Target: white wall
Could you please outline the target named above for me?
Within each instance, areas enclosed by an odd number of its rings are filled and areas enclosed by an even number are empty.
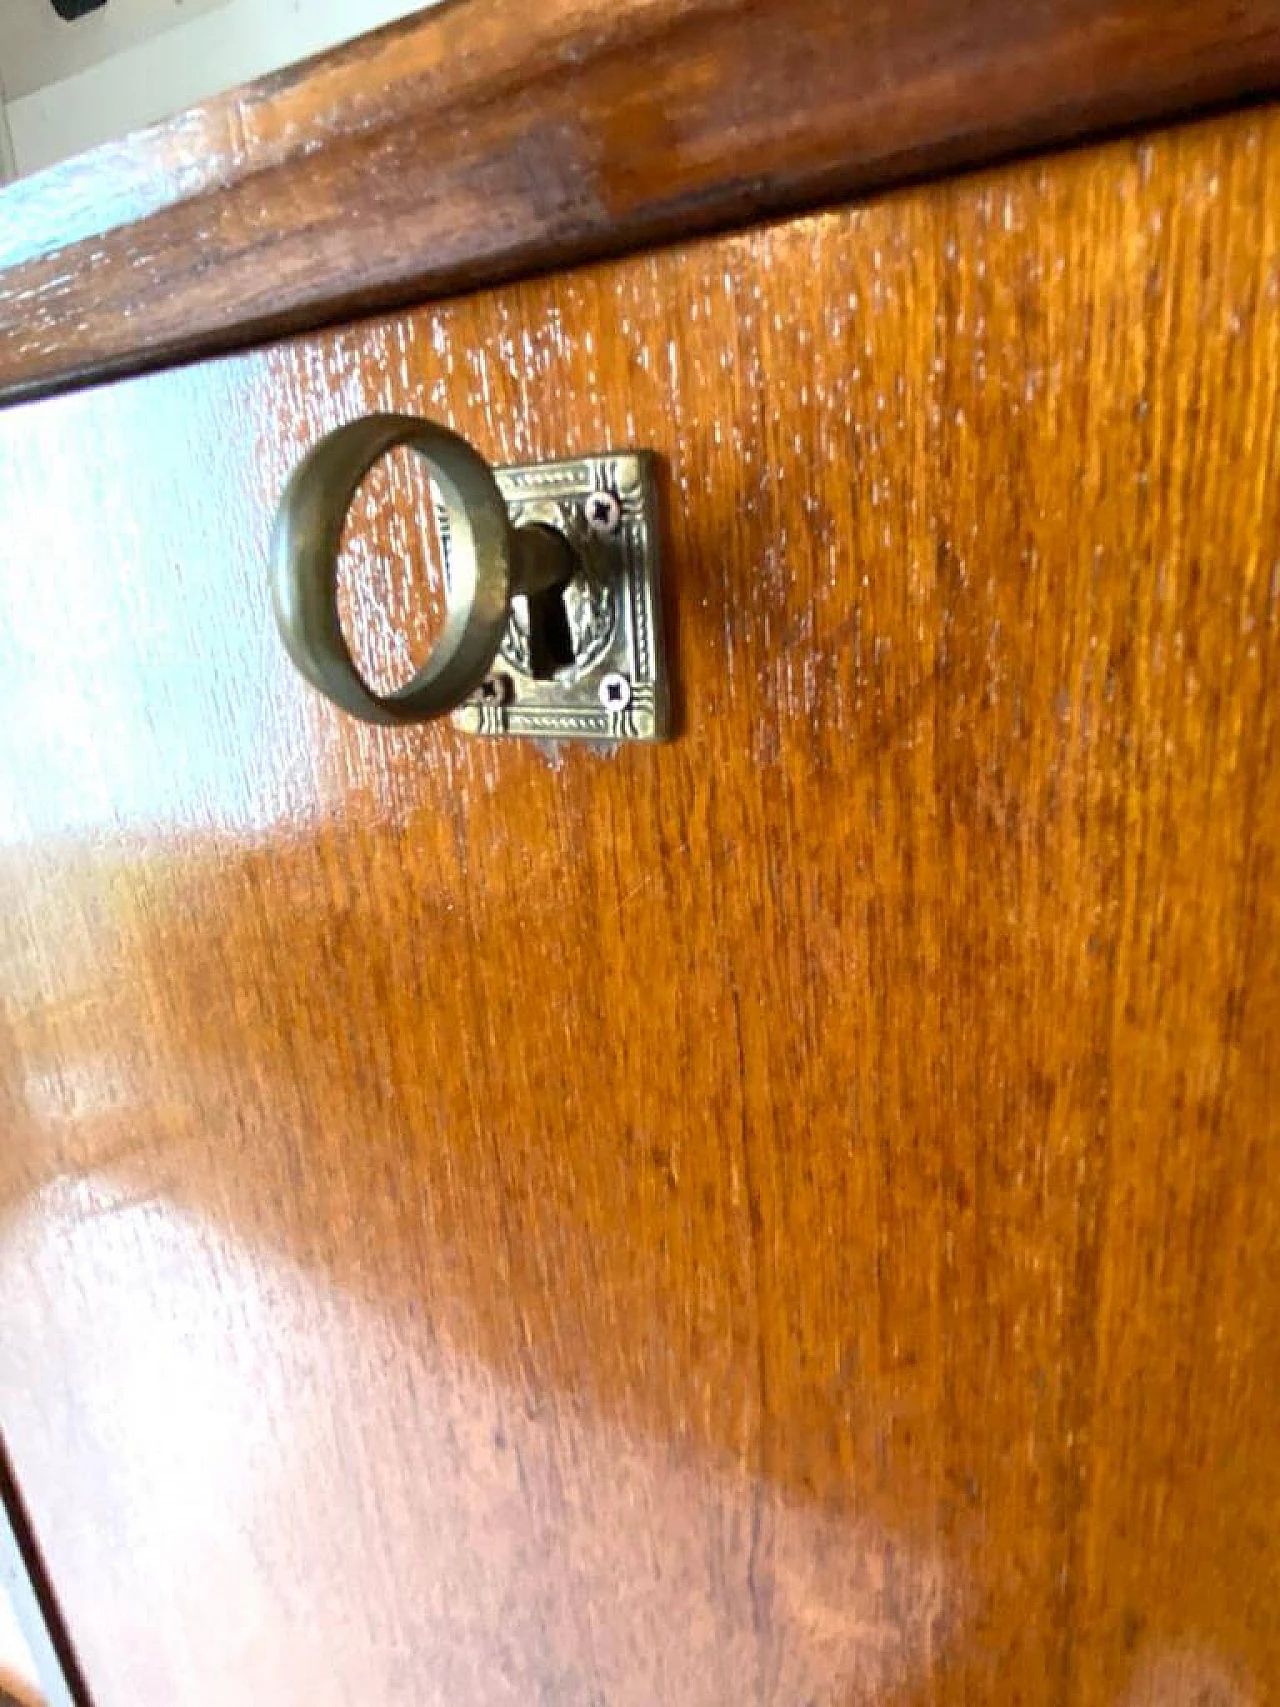
[[[0,0],[0,174],[26,174],[167,116],[197,102],[432,4],[436,0],[109,0],[105,8],[71,24],[60,21],[48,0]]]

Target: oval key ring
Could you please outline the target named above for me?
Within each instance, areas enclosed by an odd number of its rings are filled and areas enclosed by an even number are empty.
[[[507,506],[487,462],[463,438],[434,422],[398,414],[375,414],[333,430],[308,453],[291,476],[280,503],[271,548],[271,584],[276,621],[291,659],[311,684],[352,715],[372,723],[396,725],[445,716],[482,685],[502,641],[512,595],[552,583],[573,568],[568,543],[543,527],[511,527]],[[364,477],[381,457],[401,445],[411,448],[425,460],[444,507],[450,546],[445,625],[426,662],[405,685],[385,695],[377,694],[360,676],[340,624],[337,594],[342,535],[350,506]]]

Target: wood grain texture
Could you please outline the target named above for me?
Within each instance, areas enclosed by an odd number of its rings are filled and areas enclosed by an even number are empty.
[[[1001,0],[897,0],[896,5],[800,0],[469,0],[444,6],[12,187],[0,194],[0,397],[8,398],[247,343],[272,334],[757,218],[923,174],[1274,90],[1280,82],[1280,0],[1066,0],[1010,7]]]
[[[1280,1209],[1274,1172],[1280,993],[1279,567],[1280,112],[909,192],[877,204],[639,258],[9,412],[0,418],[4,1029],[0,1187],[0,1407],[16,1467],[98,1707],[383,1704],[1053,1703],[1068,1707],[1260,1707],[1280,1690]],[[274,502],[293,459],[331,424],[376,407],[436,413],[501,461],[639,443],[667,458],[668,588],[685,732],[669,747],[601,756],[357,726],[301,687],[271,632],[263,555]],[[366,606],[368,655],[395,664],[402,640]]]

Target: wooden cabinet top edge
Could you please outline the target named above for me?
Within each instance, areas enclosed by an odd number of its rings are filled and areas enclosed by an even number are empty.
[[[906,0],[894,8],[852,7],[837,0],[549,0],[534,9],[511,0],[455,0],[0,191],[0,402],[250,344],[263,338],[776,215],[913,178],[1266,94],[1280,85],[1280,0],[1157,4],[1152,0],[1063,0],[1051,9]]]

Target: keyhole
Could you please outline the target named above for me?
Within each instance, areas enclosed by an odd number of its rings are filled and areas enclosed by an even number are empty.
[[[552,679],[558,671],[573,664],[575,660],[575,643],[566,600],[571,582],[567,579],[527,596],[530,672],[536,680]]]

